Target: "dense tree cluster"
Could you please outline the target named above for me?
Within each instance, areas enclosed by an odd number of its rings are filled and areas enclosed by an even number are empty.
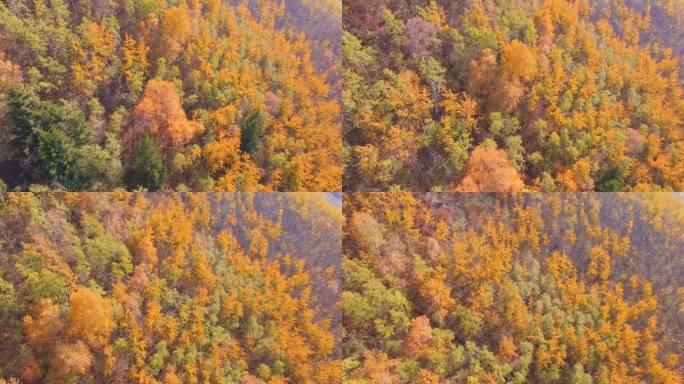
[[[683,65],[684,5],[679,1],[652,0],[606,1],[572,0],[461,1],[423,0],[413,1],[347,0],[343,12],[343,120],[345,190],[478,191],[530,190],[537,191],[647,191],[684,189],[684,128]],[[479,183],[472,180],[494,180],[505,174],[509,181]]]
[[[13,193],[0,195],[0,376],[11,383],[247,383],[251,384],[340,383],[341,367],[336,348],[340,325],[339,303],[341,212],[322,195],[272,194],[150,194],[121,192],[117,193]]]
[[[9,0],[0,3],[0,177],[10,189],[116,190],[121,189],[223,191],[291,190],[340,191],[342,171],[339,95],[340,0],[320,2],[305,0],[272,1],[170,0],[121,0],[79,1]]]
[[[393,193],[349,194],[344,203],[345,226],[343,242],[343,374],[345,382],[357,384],[450,383],[553,383],[562,384],[617,383],[681,383],[684,367],[678,357],[684,353],[684,201],[681,196],[658,194],[413,194],[399,192]]]

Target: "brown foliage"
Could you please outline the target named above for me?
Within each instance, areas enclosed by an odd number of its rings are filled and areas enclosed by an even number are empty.
[[[10,89],[18,87],[22,84],[22,73],[20,67],[11,61],[5,59],[3,55],[0,52],[0,93],[6,92]]]
[[[93,363],[93,357],[88,348],[83,342],[78,341],[74,343],[62,344],[57,345],[50,360],[50,370],[47,379],[47,383],[64,383],[70,374],[82,374],[86,373]]]
[[[23,319],[29,343],[36,351],[43,352],[52,348],[59,337],[64,327],[59,307],[52,303],[51,299],[42,299],[35,318],[29,315]]]
[[[405,353],[410,357],[419,358],[423,356],[427,352],[426,349],[432,338],[432,329],[430,325],[430,320],[425,316],[420,316],[413,319],[411,323],[407,338],[405,339],[404,344]]]

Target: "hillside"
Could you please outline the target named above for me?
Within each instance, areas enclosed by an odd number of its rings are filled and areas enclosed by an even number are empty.
[[[684,62],[684,4],[680,1],[640,0],[587,0],[445,1],[437,0],[401,1],[368,1],[348,0],[343,10],[343,127],[345,166],[344,189],[350,191],[380,191],[384,190],[501,192],[530,191],[678,191],[684,189],[684,161],[680,154],[684,149]]]
[[[341,190],[341,147],[339,94],[339,30],[331,20],[340,5],[334,1],[322,3],[296,0],[286,2],[193,0],[185,2],[148,0],[136,1],[112,0],[79,2],[20,0],[0,3],[0,177],[9,190],[79,190],[302,191]]]
[[[658,194],[433,194],[386,193],[382,194],[350,194],[345,201],[345,224],[343,246],[343,371],[345,382],[357,384],[374,382],[393,383],[681,383],[684,366],[679,358],[684,352],[684,201],[679,196]]]
[[[338,357],[341,217],[320,194],[144,194],[140,193],[22,194],[0,194],[0,324],[0,379],[17,379],[22,383],[239,383],[243,384],[338,383],[341,375]]]

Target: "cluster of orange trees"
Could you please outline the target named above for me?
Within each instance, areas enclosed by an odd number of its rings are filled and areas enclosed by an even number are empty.
[[[228,191],[244,190],[333,191],[341,189],[341,143],[338,70],[340,21],[339,1],[316,2],[306,1],[136,0],[71,1],[53,0],[14,0],[0,3],[0,181],[11,189],[30,190],[52,189],[109,191],[117,189]]]
[[[570,384],[609,383],[681,383],[684,324],[684,265],[681,254],[684,249],[684,202],[680,197],[660,194],[560,194],[543,196],[532,194],[414,194],[394,193],[346,195],[344,211],[343,282],[342,302],[344,317],[343,359],[344,382],[357,384],[374,383],[547,383]]]
[[[512,2],[478,1],[302,0],[112,0],[82,1],[10,0],[0,5],[0,187],[21,190],[56,190],[331,191],[347,190],[482,191],[667,191],[684,189],[683,130],[684,123],[683,68],[684,5],[679,1],[653,0],[517,0]]]
[[[684,0],[0,0],[0,384],[338,384],[684,384],[684,211],[684,161]]]
[[[272,383],[340,383],[341,363],[334,353],[341,320],[338,312],[341,220],[340,210],[320,195],[274,194],[185,194],[79,193],[11,194],[0,195],[0,358],[0,377],[13,378],[22,383]]]
[[[344,382],[355,384],[520,383],[584,384],[595,383],[681,383],[684,340],[684,200],[676,194],[416,194],[401,192],[346,194],[341,214],[339,195],[222,193],[43,193],[0,193],[0,378],[13,383],[150,383],[330,384]]]
[[[345,186],[346,190],[477,191],[637,191],[682,190],[684,177],[683,139],[684,107],[682,74],[684,11],[681,1],[639,0],[450,1],[435,0],[401,1],[377,0],[347,0],[343,16],[343,79]]]

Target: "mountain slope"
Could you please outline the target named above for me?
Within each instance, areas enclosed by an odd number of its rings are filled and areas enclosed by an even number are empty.
[[[682,190],[684,166],[682,161],[684,109],[680,36],[684,30],[681,1],[546,0],[488,1],[426,1],[399,2],[379,1],[345,1],[343,42],[345,190],[478,191],[504,192],[508,185],[515,191],[637,191]],[[504,177],[509,182],[473,183],[470,179],[496,179]]]
[[[350,194],[346,200],[343,248],[343,325],[344,377],[347,382],[430,383],[486,382],[491,383],[574,383],[607,382],[681,383],[684,370],[678,357],[682,354],[684,283],[683,237],[684,203],[678,196],[659,194],[433,194],[386,193],[382,194]]]
[[[340,379],[337,339],[339,334],[339,262],[340,216],[320,195],[272,194],[131,194],[127,193],[69,194],[9,194],[0,195],[0,225],[3,235],[0,252],[0,378],[17,378],[23,383],[110,383],[195,382],[218,383],[337,383]]]

